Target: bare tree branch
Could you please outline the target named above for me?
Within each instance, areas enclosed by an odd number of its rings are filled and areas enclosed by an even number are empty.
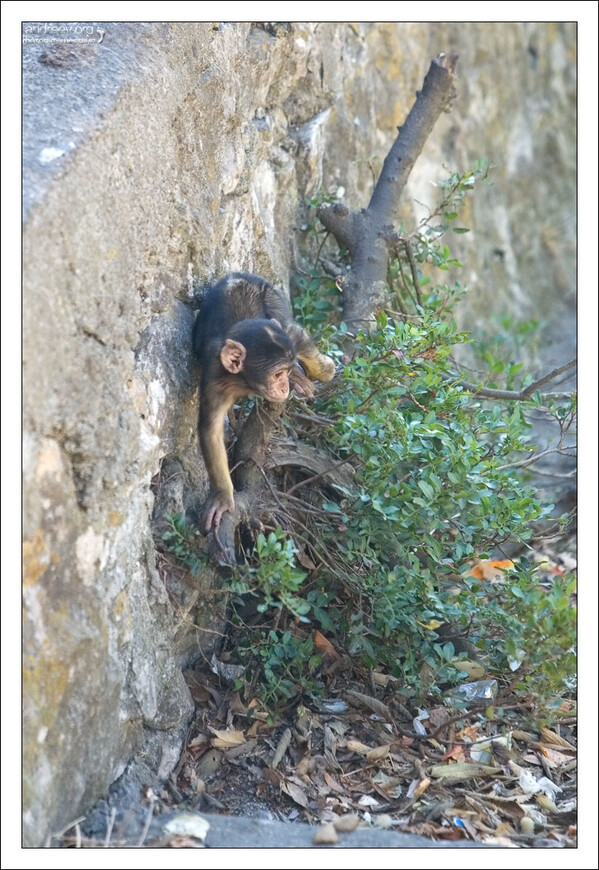
[[[556,369],[519,391],[495,389],[476,385],[465,381],[459,382],[462,387],[472,393],[485,397],[516,401],[523,401],[530,398],[535,391],[561,374],[577,365],[577,361],[575,359]],[[546,397],[554,398],[568,395],[570,394],[546,394]]]
[[[564,453],[564,450],[571,449],[573,448],[562,448],[559,447],[547,449],[538,453],[533,453],[528,459],[506,464],[499,466],[494,470],[501,471],[514,468],[524,468],[533,464],[540,460],[543,457],[554,454],[565,455],[570,455]]]
[[[542,476],[559,479],[566,479],[573,480],[577,475],[577,470],[576,468],[571,471],[567,473],[552,472],[535,468],[531,469],[532,473]]]
[[[351,270],[343,280],[343,319],[352,329],[368,328],[377,312],[384,306],[389,249],[388,237],[398,222],[400,198],[411,170],[440,114],[447,108],[454,93],[454,71],[457,57],[440,54],[431,64],[421,91],[417,92],[417,98],[384,162],[382,170],[367,208],[357,212],[340,203],[320,206],[318,216],[323,224],[335,237],[340,245],[348,249],[351,261]],[[417,277],[414,282],[416,293],[421,300]]]

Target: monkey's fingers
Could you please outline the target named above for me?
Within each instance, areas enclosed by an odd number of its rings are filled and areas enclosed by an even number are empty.
[[[314,398],[314,388],[312,383],[300,369],[298,365],[289,373],[289,378],[290,384],[293,389],[300,397],[304,397],[310,399]]]
[[[205,534],[208,534],[212,529],[214,525],[215,530],[220,523],[221,515],[217,517],[217,509],[215,505],[211,505],[204,513],[204,522],[203,526]]]
[[[205,535],[211,531],[219,528],[223,515],[227,512],[233,512],[235,507],[234,501],[221,494],[210,498],[203,511],[202,524]]]

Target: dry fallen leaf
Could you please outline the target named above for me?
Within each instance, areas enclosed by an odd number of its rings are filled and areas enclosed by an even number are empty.
[[[418,799],[431,784],[431,780],[427,778],[420,781],[414,790],[413,795],[414,799]]]
[[[498,837],[508,836],[514,833],[512,826],[507,822],[501,822],[497,827],[495,832]]]
[[[513,739],[522,741],[526,743],[532,743],[537,742],[535,736],[529,732],[522,731],[522,730],[517,729],[512,732]]]
[[[457,763],[459,764],[440,765],[436,765],[432,767],[430,772],[432,776],[446,780],[457,781],[465,780],[476,777],[496,775],[502,773],[501,769],[492,767],[486,765],[470,763]]]
[[[277,788],[281,788],[284,779],[283,775],[276,771],[269,768],[264,768],[262,772],[263,777],[265,781]]]
[[[476,559],[474,563],[472,569],[462,576],[473,576],[477,579],[491,581],[505,579],[505,571],[514,567],[514,563],[510,560],[480,560]]]
[[[443,706],[438,706],[430,709],[429,714],[429,719],[433,728],[437,729],[446,722],[447,722],[451,715],[448,709]]]
[[[319,631],[315,630],[313,639],[315,647],[327,658],[335,660],[340,658],[339,654],[336,650],[331,642]]]
[[[325,772],[323,776],[326,783],[332,790],[345,795],[346,790],[336,779],[329,774]]]
[[[242,731],[235,730],[225,731],[212,728],[210,729],[215,736],[211,741],[212,746],[218,749],[229,749],[232,747],[245,743],[245,737]]]
[[[315,570],[316,566],[312,559],[308,556],[306,552],[302,550],[299,550],[296,555],[298,562],[305,568],[309,570]]]
[[[390,748],[390,744],[379,746],[374,748],[369,751],[366,756],[367,761],[371,763],[374,762],[379,761],[388,756]]]
[[[375,713],[386,719],[391,720],[392,718],[391,713],[388,707],[377,699],[359,692],[351,690],[349,690],[344,694],[351,699],[356,699]]]
[[[474,741],[479,738],[479,723],[474,724],[466,726],[458,732],[457,736],[459,740]]]
[[[557,813],[558,810],[553,801],[545,794],[542,793],[535,796],[536,801],[541,808],[546,811],[552,813]]]
[[[389,683],[399,682],[399,678],[391,675],[375,671],[372,674],[372,679],[376,686],[380,686],[386,688]]]
[[[541,727],[540,732],[543,742],[546,743],[576,752],[576,747],[560,736],[545,727]]]
[[[455,745],[442,756],[442,760],[445,761],[453,758],[461,762],[465,761],[464,760],[464,748],[460,745]]]
[[[483,666],[478,663],[465,660],[461,661],[452,662],[452,666],[459,671],[466,672],[470,680],[477,680],[482,678],[485,674],[485,670]]]
[[[347,741],[347,747],[350,751],[355,752],[359,754],[366,755],[372,750],[372,748],[360,742],[361,741],[351,739]]]
[[[270,767],[275,770],[284,756],[290,744],[292,735],[290,729],[286,727],[280,739],[277,747],[272,759]]]
[[[365,807],[376,807],[380,806],[380,802],[375,799],[369,795],[363,795],[358,802],[359,805]]]
[[[302,789],[294,783],[287,780],[283,780],[280,785],[281,790],[287,794],[293,801],[304,808],[308,808],[309,802],[308,797]]]
[[[533,744],[533,748],[542,754],[548,765],[551,768],[559,767],[566,764],[570,763],[572,759],[571,755],[567,755],[563,752],[538,744]]]
[[[488,802],[503,815],[507,816],[518,823],[526,813],[520,804],[526,802],[529,798],[525,795],[520,795],[513,797],[508,797],[496,795],[482,795],[478,798],[486,804]]]
[[[229,749],[225,751],[225,756],[228,761],[245,756],[253,752],[258,744],[259,740],[256,738],[250,740],[245,743]]]

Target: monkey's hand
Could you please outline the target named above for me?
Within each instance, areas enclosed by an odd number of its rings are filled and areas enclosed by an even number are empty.
[[[296,364],[289,374],[289,380],[291,388],[301,397],[312,399],[314,398],[314,387],[312,382],[304,373],[300,366]]]
[[[227,492],[220,491],[216,492],[211,492],[202,511],[200,524],[206,534],[212,530],[217,530],[220,525],[223,514],[227,512],[234,512],[235,506],[233,492]]]

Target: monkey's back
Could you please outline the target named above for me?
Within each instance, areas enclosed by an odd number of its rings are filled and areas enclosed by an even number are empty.
[[[284,325],[290,315],[286,301],[270,282],[260,276],[241,272],[227,275],[209,288],[204,297],[194,325],[193,334],[193,345],[194,351],[201,361],[215,344],[221,344],[234,324],[240,321],[250,319],[267,319],[273,317],[280,319]]]

